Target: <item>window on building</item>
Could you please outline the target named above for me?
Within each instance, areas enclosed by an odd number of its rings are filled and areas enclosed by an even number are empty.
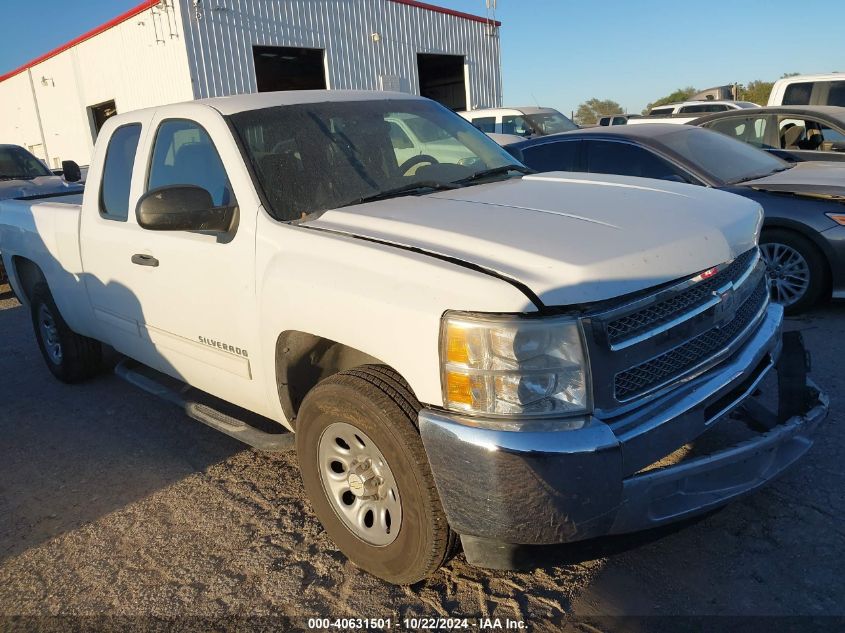
[[[540,172],[559,171],[580,171],[579,160],[579,149],[581,145],[581,141],[562,141],[558,142],[550,142],[523,149],[523,162],[531,168]]]
[[[106,218],[121,221],[126,221],[128,213],[130,189],[134,163],[142,127],[140,124],[129,124],[121,127],[114,131],[109,141],[101,184],[99,206],[101,214]]]
[[[465,66],[466,62],[464,56],[437,54],[428,54],[418,53],[417,58],[417,66],[420,95],[432,99],[455,111],[462,111],[467,109],[467,96],[465,74]]]
[[[89,112],[93,138],[96,139],[102,127],[107,120],[117,114],[117,110],[114,99],[95,105],[88,107]]]
[[[271,46],[253,46],[253,53],[257,90],[262,92],[321,89],[327,88],[326,79],[326,72],[323,49]]]
[[[147,189],[151,190],[163,186],[181,184],[201,187],[209,192],[215,206],[230,206],[234,204],[234,198],[229,180],[221,159],[208,133],[199,125],[191,121],[174,119],[163,122],[158,129],[151,162]]]
[[[609,141],[590,141],[586,143],[587,153],[587,171],[591,173],[613,174],[660,179],[680,179],[686,181],[686,176],[672,164],[644,148],[628,144]]]
[[[496,121],[495,117],[478,117],[471,119],[472,124],[477,128],[482,131],[486,133],[495,133],[495,127]]]

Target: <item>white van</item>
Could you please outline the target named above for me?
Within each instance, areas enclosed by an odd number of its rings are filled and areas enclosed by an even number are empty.
[[[829,73],[828,74],[806,75],[799,75],[781,79],[775,82],[768,101],[768,106],[793,105],[820,105],[845,106],[845,73]]]

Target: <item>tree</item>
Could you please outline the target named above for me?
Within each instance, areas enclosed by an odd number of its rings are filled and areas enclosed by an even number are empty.
[[[691,96],[697,92],[697,89],[691,86],[686,86],[688,87],[678,89],[668,95],[648,104],[642,112],[645,116],[651,108],[670,103],[685,101]]]
[[[623,114],[623,107],[618,103],[610,99],[601,100],[597,98],[592,98],[581,104],[580,104],[574,116],[575,122],[581,125],[595,125],[599,117],[604,115]]]
[[[754,80],[741,87],[740,92],[740,96],[742,100],[749,101],[761,105],[766,105],[774,83],[760,80]]]

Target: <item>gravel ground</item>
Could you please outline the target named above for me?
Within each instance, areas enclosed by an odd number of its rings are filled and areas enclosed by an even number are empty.
[[[845,615],[845,578],[842,565],[845,536],[845,472],[843,468],[843,383],[839,376],[845,352],[845,305],[826,306],[788,325],[802,330],[814,357],[814,378],[831,396],[831,415],[820,430],[820,439],[805,459],[766,489],[703,519],[675,528],[558,548],[548,553],[543,566],[530,573],[489,572],[468,566],[460,554],[430,580],[413,587],[392,587],[351,566],[322,532],[303,493],[294,456],[259,453],[182,416],[175,408],[135,389],[110,374],[80,386],[65,386],[51,378],[35,346],[27,312],[0,286],[0,615],[204,616],[382,617],[427,616],[486,616],[522,620],[538,631],[571,615]]]

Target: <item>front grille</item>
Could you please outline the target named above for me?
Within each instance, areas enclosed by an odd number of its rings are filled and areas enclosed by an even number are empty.
[[[712,277],[701,281],[667,299],[660,301],[640,310],[608,322],[606,328],[609,343],[613,345],[660,326],[703,305],[713,297],[713,292],[731,282],[737,282],[747,270],[756,255],[758,249],[754,248],[738,256],[729,265]]]
[[[714,327],[681,345],[657,357],[616,374],[614,381],[614,394],[617,401],[625,401],[652,390],[671,380],[679,378],[716,354],[731,343],[748,327],[764,305],[768,296],[768,288],[765,277],[758,282],[757,287],[739,308],[730,322],[723,326]],[[727,272],[733,264],[723,271]]]

